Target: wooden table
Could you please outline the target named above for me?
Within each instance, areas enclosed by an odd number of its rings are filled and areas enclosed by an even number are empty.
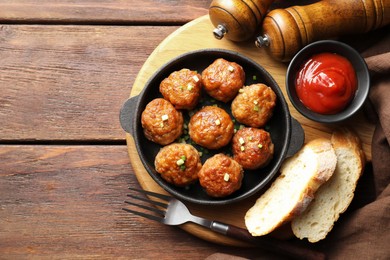
[[[128,186],[140,187],[129,160],[125,135],[119,124],[118,115],[121,105],[129,95],[136,77],[145,61],[161,41],[184,24],[208,13],[209,0],[118,1],[21,0],[17,1],[0,1],[0,255],[0,259],[51,258],[119,258],[142,259],[202,259],[216,252],[221,252],[252,258],[265,255],[257,249],[228,247],[204,241],[178,228],[166,226],[126,213],[122,209]]]

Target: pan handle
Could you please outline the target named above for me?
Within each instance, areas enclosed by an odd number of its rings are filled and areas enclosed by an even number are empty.
[[[305,134],[303,129],[301,125],[295,118],[291,117],[291,127],[292,131],[291,132],[291,136],[288,150],[286,156],[286,158],[293,156],[299,149],[303,146],[305,138]]]
[[[137,113],[135,113],[138,101],[138,95],[127,99],[121,108],[119,118],[121,126],[126,132],[132,134],[130,135],[134,136],[134,122],[136,114]]]

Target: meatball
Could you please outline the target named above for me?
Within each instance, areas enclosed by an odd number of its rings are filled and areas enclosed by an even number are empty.
[[[200,183],[205,190],[208,195],[214,197],[222,197],[230,195],[241,187],[244,171],[241,165],[233,159],[225,154],[219,153],[208,159],[205,162],[198,174]]]
[[[164,98],[172,103],[176,109],[185,109],[189,110],[193,109],[197,105],[200,98],[202,87],[201,75],[194,71],[187,69],[180,69],[182,70],[173,72],[166,78],[161,82],[159,87],[160,91]]]
[[[183,130],[183,116],[181,112],[176,110],[172,104],[168,101],[162,98],[156,98],[147,104],[147,105],[141,116],[141,122],[144,132],[145,137],[150,140],[154,142],[159,144],[164,145],[171,143],[181,135]]]
[[[228,144],[233,136],[234,132],[234,126],[233,122],[228,113],[224,110],[218,107],[214,106],[205,106],[191,117],[190,121],[188,125],[189,133],[191,139],[196,143],[206,148],[211,149],[218,149]]]
[[[276,95],[274,91],[269,87],[264,84],[259,83],[244,87],[236,97],[233,101],[231,105],[231,110],[233,115],[237,120],[239,122],[248,126],[262,128],[272,116],[274,108],[276,104]]]
[[[222,58],[218,58],[202,72],[202,80],[205,91],[212,97],[216,99],[225,103],[232,100],[237,94],[240,88],[242,88],[245,82],[245,73],[242,67],[238,64],[234,62],[230,62]]]
[[[189,144],[178,143],[174,143],[169,145],[165,146],[160,150],[155,158],[155,169],[161,176],[164,180],[177,186],[186,186],[198,180],[198,173],[202,166],[201,160],[198,152],[193,146]]]
[[[248,127],[250,128],[244,128],[237,131],[232,140],[232,147],[233,157],[244,169],[248,169],[252,170],[264,167],[270,162],[273,157],[274,151],[274,145],[272,142],[270,134],[266,131],[262,129],[254,128]]]

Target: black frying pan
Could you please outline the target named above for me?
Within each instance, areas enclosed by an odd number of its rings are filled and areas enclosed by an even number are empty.
[[[296,153],[302,147],[304,140],[304,133],[301,126],[290,114],[289,109],[282,92],[278,85],[269,73],[260,65],[239,53],[221,49],[203,49],[183,54],[177,57],[167,63],[158,70],[149,80],[140,94],[127,100],[124,104],[120,112],[120,121],[124,130],[132,135],[135,141],[137,151],[145,168],[154,180],[168,192],[178,198],[187,201],[200,204],[213,205],[227,204],[241,200],[250,196],[264,188],[277,174],[282,163],[286,158]],[[245,85],[249,85],[253,83],[263,83],[271,87],[277,96],[277,103],[272,118],[267,122],[266,130],[270,132],[272,140],[274,144],[274,156],[269,165],[264,168],[256,170],[246,170],[241,188],[230,196],[222,198],[215,198],[208,196],[199,183],[194,184],[184,188],[175,186],[163,180],[155,170],[154,165],[154,159],[159,150],[162,146],[150,141],[145,138],[141,124],[141,114],[148,103],[152,100],[158,97],[162,97],[159,91],[159,84],[164,78],[168,77],[170,73],[185,68],[196,70],[200,73],[217,58],[221,58],[238,63],[243,67],[246,74],[246,80]],[[217,153],[222,152],[229,153],[230,147],[229,146],[215,151],[209,150],[209,153],[202,156],[203,163],[209,157]],[[226,104],[218,103],[230,114],[230,103]],[[198,106],[203,106],[208,99],[205,94],[204,102]],[[187,116],[187,111],[182,113]],[[255,80],[253,76],[257,76]]]

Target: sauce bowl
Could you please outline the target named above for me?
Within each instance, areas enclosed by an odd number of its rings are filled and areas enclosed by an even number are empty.
[[[289,64],[286,77],[286,89],[290,100],[293,105],[302,115],[311,120],[323,123],[334,123],[343,121],[354,115],[363,105],[368,95],[370,83],[370,78],[367,66],[364,60],[358,52],[350,46],[341,42],[333,40],[322,40],[310,44],[300,50],[293,58]],[[342,56],[349,60],[355,71],[357,79],[357,89],[353,98],[349,103],[342,111],[335,114],[323,114],[317,113],[307,108],[298,97],[295,84],[296,77],[302,65],[314,55],[327,52],[330,53],[334,53]]]

